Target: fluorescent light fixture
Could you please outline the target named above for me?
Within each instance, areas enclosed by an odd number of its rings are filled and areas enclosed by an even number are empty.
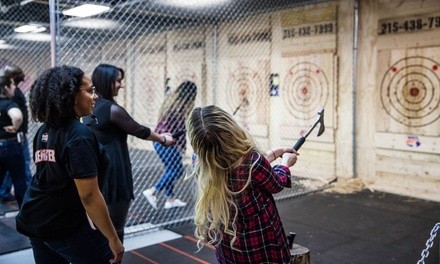
[[[46,31],[46,28],[42,26],[35,24],[30,24],[26,25],[20,26],[14,29],[15,32],[20,33],[37,33]]]
[[[110,10],[109,6],[98,5],[92,4],[85,4],[80,6],[79,6],[63,11],[62,10],[62,14],[69,16],[82,17],[87,17],[96,15]]]
[[[78,19],[74,18],[76,19],[70,19],[63,22],[62,25],[68,27],[72,27],[88,29],[114,29],[119,26],[118,22],[109,19],[89,18]]]
[[[2,44],[0,44],[0,50],[14,49],[17,48],[13,45],[8,44],[4,43]]]
[[[35,1],[36,0],[24,0],[20,2],[20,6],[22,6]]]
[[[42,42],[50,42],[51,40],[51,36],[50,34],[32,33],[25,33],[21,34],[17,34],[13,37],[16,39],[21,40],[31,41]]]
[[[194,8],[198,8],[212,6],[223,4],[230,1],[231,0],[163,0],[158,3],[164,3],[170,5],[181,7]]]

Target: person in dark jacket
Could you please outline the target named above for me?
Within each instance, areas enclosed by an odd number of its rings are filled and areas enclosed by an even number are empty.
[[[11,77],[14,85],[6,87],[6,91],[7,97],[16,103],[19,107],[23,115],[23,121],[17,133],[17,140],[22,144],[24,161],[25,161],[25,173],[26,183],[28,186],[32,177],[32,173],[30,167],[30,156],[27,136],[28,128],[28,108],[26,102],[26,98],[22,91],[19,87],[19,84],[23,81],[25,76],[21,68],[15,65],[7,65],[2,69],[7,75]],[[10,200],[12,183],[8,172],[7,172],[2,184],[0,184],[0,197],[3,200]]]
[[[19,142],[18,133],[23,122],[23,114],[17,104],[8,97],[8,90],[13,89],[14,84],[11,77],[10,73],[4,71],[0,71],[0,183],[3,183],[7,172],[8,172],[15,190],[15,197],[20,207],[22,203],[23,197],[27,187],[25,176],[25,161],[23,155],[23,145]]]

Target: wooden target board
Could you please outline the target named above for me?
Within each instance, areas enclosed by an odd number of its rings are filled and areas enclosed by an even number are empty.
[[[205,30],[204,28],[187,28],[189,29],[174,31],[167,33],[167,60],[166,75],[169,80],[169,84],[171,91],[175,90],[183,81],[190,81],[195,83],[197,87],[196,105],[200,105],[205,83],[206,76],[202,75],[205,71],[205,63],[204,65],[206,51]]]
[[[219,90],[223,92],[218,94],[219,100],[218,104],[226,111],[232,114],[241,125],[246,129],[250,130],[257,125],[267,125],[268,115],[268,102],[269,98],[268,93],[268,60],[238,60],[236,61],[224,61],[221,69],[220,76],[224,76],[224,80],[220,84],[221,86]]]
[[[335,79],[335,59],[333,54],[315,54],[306,56],[298,56],[293,58],[283,59],[280,68],[281,77],[280,90],[280,96],[282,99],[284,108],[287,110],[282,122],[282,126],[286,137],[297,137],[308,130],[310,126],[316,120],[318,111],[324,107],[325,112],[324,119],[327,133],[321,137],[313,139],[319,141],[324,141],[333,142],[333,135],[335,103],[334,87]]]
[[[282,91],[284,92],[282,97],[289,112],[295,119],[309,120],[316,117],[316,112],[321,108],[326,106],[329,100],[329,89],[330,87],[329,78],[324,69],[314,62],[304,60],[293,65],[288,70],[285,74]]]
[[[416,133],[420,135],[431,136],[436,136],[440,135],[440,58],[440,48],[433,48],[385,51],[380,51],[378,57],[378,82],[380,90],[378,103],[380,101],[377,123],[378,131],[396,133]]]
[[[149,127],[154,127],[157,123],[159,109],[164,98],[165,84],[165,72],[166,50],[165,34],[156,34],[148,38],[139,39],[139,44],[136,51],[137,55],[135,58],[136,72],[134,75],[134,90],[133,94],[134,110],[138,119],[137,121]]]

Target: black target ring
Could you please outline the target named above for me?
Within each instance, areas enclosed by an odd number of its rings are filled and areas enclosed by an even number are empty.
[[[437,111],[440,104],[440,90],[439,63],[429,58],[418,56],[412,56],[400,60],[393,64],[385,73],[382,79],[381,86],[381,100],[382,106],[386,113],[394,120],[406,126],[419,127],[426,126],[433,123],[440,118]]]
[[[329,82],[327,76],[321,67],[311,62],[301,62],[290,68],[285,78],[283,92],[282,96],[286,106],[290,113],[296,118],[304,120],[312,119],[316,117],[316,112],[323,107],[325,107],[329,97]]]

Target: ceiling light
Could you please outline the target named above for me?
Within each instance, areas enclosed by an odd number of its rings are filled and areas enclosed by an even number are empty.
[[[69,9],[62,12],[62,14],[69,16],[82,17],[87,17],[96,15],[110,10],[110,7],[106,6],[90,4],[85,4],[80,6]]]
[[[28,33],[32,32],[33,33],[37,33],[46,31],[46,28],[42,26],[35,24],[30,24],[26,25],[20,26],[14,29],[15,32],[20,33]]]
[[[4,43],[2,44],[0,44],[0,50],[14,49],[17,48],[13,45],[8,44]]]
[[[28,33],[22,33],[24,34],[19,34],[15,35],[15,39],[28,41],[45,42],[50,42],[51,40],[51,36],[50,34],[46,34]]]
[[[22,6],[35,1],[36,0],[24,0],[20,2],[20,6]]]
[[[212,6],[216,5],[223,4],[230,1],[231,0],[183,0],[185,1],[179,0],[162,0],[161,3],[164,3],[170,5],[181,7],[195,8],[202,7]]]
[[[86,18],[82,19],[71,19],[64,21],[63,22],[62,26],[90,29],[114,29],[118,26],[118,22],[111,20],[107,19],[89,18]]]

